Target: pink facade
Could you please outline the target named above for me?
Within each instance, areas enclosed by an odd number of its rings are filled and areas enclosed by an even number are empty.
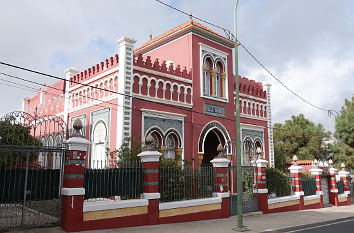
[[[233,73],[233,57],[232,50],[234,43],[193,20],[191,20],[135,48],[135,40],[125,37],[118,41],[118,53],[111,57],[81,72],[71,68],[66,71],[66,81],[61,81],[40,90],[34,98],[24,100],[23,110],[31,113],[37,108],[39,113],[45,115],[53,114],[62,117],[70,130],[74,120],[80,118],[84,125],[83,133],[87,139],[93,142],[89,150],[87,166],[99,166],[102,161],[107,162],[109,152],[119,148],[126,139],[132,137],[142,141],[150,133],[154,138],[156,148],[168,158],[179,158],[190,161],[196,166],[202,163],[208,163],[217,155],[216,148],[219,143],[225,146],[227,155],[232,158],[231,165],[235,167],[236,159],[234,155],[235,139],[235,77]],[[242,159],[243,165],[250,165],[257,147],[261,147],[266,158],[273,167],[274,161],[272,140],[270,102],[270,86],[239,76],[241,124]]]

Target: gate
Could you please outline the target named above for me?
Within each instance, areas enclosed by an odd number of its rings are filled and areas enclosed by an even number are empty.
[[[253,189],[258,189],[257,174],[257,167],[251,166],[242,166],[242,184],[243,189],[242,200],[242,209],[243,213],[248,213],[258,211],[258,195],[253,193]],[[230,205],[230,216],[236,215],[237,213],[237,194],[231,194],[230,197],[229,201]],[[236,166],[230,166],[229,169],[229,177],[236,177]]]
[[[60,195],[63,179],[63,162],[67,151],[65,141],[67,134],[66,126],[61,118],[54,116],[38,117],[36,113],[34,116],[24,112],[17,111],[5,115],[0,120],[0,231],[21,228],[55,225],[60,225],[61,195]]]

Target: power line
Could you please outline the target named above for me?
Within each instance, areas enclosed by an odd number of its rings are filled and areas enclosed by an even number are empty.
[[[323,111],[333,111],[335,110],[326,109],[313,104],[307,100],[302,97],[294,91],[288,87],[269,70],[260,60],[256,58],[254,54],[251,53],[249,49],[247,49],[243,43],[241,43],[237,38],[237,40],[239,44],[261,67],[278,82],[289,91],[297,97],[306,103],[312,106],[313,107]],[[234,38],[236,37],[227,29],[223,27],[210,22],[195,16],[177,8],[173,6],[159,0],[155,0],[155,1],[168,7],[181,13],[210,25],[212,26],[220,29],[227,33],[228,32]]]
[[[112,100],[103,100],[92,97],[87,96],[78,94],[79,96],[102,102],[101,103],[101,104],[95,104],[102,107],[109,107],[117,111],[118,111],[118,109],[112,106],[107,106],[101,105],[103,104],[107,104],[114,105],[118,107],[122,107],[131,109],[131,110],[143,112],[141,109],[136,109],[132,107],[119,105],[119,104],[109,102]],[[7,74],[2,72],[0,72],[0,74],[9,77],[35,84],[40,86],[44,86],[43,84],[30,80],[16,76]],[[173,118],[171,118],[165,115],[160,114],[156,113],[149,113],[152,115],[167,118],[165,119],[176,120]],[[23,86],[30,88],[37,92],[38,90],[32,87],[30,87],[14,82],[6,80],[4,81],[10,82],[16,85]],[[279,128],[264,126],[264,128],[270,128],[274,130],[288,131],[292,131],[291,130]],[[198,125],[202,127],[206,126],[195,122],[187,121],[183,121],[186,123],[193,125]],[[45,86],[45,87],[60,91],[64,91],[63,90],[55,87],[49,86]],[[53,96],[58,96],[57,93],[51,93],[47,91],[45,92]],[[322,135],[312,134],[308,134],[306,135],[313,136],[324,136]],[[235,121],[235,119],[226,118],[222,118],[231,121]],[[136,116],[140,116],[141,115],[137,115],[132,112],[132,114]],[[207,114],[198,112],[199,113],[208,116]],[[70,93],[67,91],[65,91],[65,93]],[[102,89],[108,91],[110,90],[104,89]],[[3,79],[0,78],[0,80],[5,80]]]

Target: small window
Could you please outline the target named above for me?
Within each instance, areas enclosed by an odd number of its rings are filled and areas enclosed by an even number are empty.
[[[166,151],[165,158],[167,158],[174,159],[175,157],[175,148],[176,142],[175,144],[175,139],[171,133],[167,138],[166,141]]]

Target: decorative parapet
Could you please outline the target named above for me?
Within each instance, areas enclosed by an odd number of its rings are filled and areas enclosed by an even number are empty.
[[[167,66],[166,61],[162,61],[162,63],[160,63],[158,58],[156,58],[154,62],[152,62],[151,57],[147,56],[145,60],[141,54],[138,54],[140,55],[134,57],[134,66],[138,66],[139,67],[164,73],[184,78],[190,79],[192,78],[192,74],[191,69],[189,72],[184,66],[183,71],[180,66],[181,65],[177,65],[176,68],[173,63],[170,63],[168,67]]]
[[[256,97],[266,100],[267,96],[266,97],[266,92],[267,91],[263,90],[263,86],[261,82],[256,82],[253,80],[247,79],[249,78],[239,76],[239,91],[241,96],[243,94]]]
[[[115,55],[99,63],[92,67],[82,71],[75,75],[74,75],[70,78],[70,82],[69,86],[72,87],[82,82],[100,74],[109,69],[116,67],[118,67],[119,62],[119,58],[117,53]]]

